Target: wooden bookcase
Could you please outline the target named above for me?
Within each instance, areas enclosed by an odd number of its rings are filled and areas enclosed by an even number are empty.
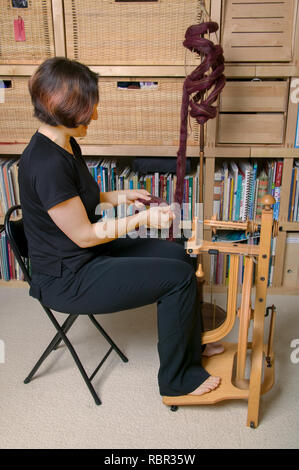
[[[295,87],[299,87],[299,21],[298,2],[294,0],[285,0],[275,5],[275,16],[271,0],[255,0],[254,4],[248,0],[240,0],[236,3],[231,0],[204,0],[212,20],[221,25],[217,35],[224,48],[226,85],[221,95],[218,118],[209,121],[205,127],[205,218],[211,218],[213,209],[213,193],[210,189],[213,184],[216,159],[225,158],[280,158],[284,159],[281,193],[280,212],[273,285],[277,292],[289,294],[296,291],[283,287],[283,270],[287,231],[299,231],[299,222],[288,222],[287,218],[291,178],[294,159],[299,157],[299,149],[294,148],[294,143],[298,109],[298,104],[293,100]],[[178,53],[173,57],[155,52],[156,58],[150,62],[144,55],[138,60],[139,38],[136,23],[139,18],[136,13],[135,24],[136,57],[121,61],[110,56],[103,61],[91,58],[86,64],[100,75],[100,86],[123,80],[150,80],[168,84],[173,87],[182,85],[185,76],[193,70],[196,64],[193,56]],[[89,0],[39,0],[44,7],[47,3],[47,16],[51,12],[52,45],[48,50],[50,55],[75,57],[84,62],[80,55],[85,50],[79,51],[80,41],[85,45],[88,40],[88,28],[80,30],[78,23],[78,14],[82,25],[84,14],[88,14]],[[165,142],[158,139],[153,141],[107,140],[101,143],[95,139],[80,144],[84,155],[113,156],[120,158],[127,156],[158,156],[171,157],[176,156],[179,134],[176,139],[171,137]],[[176,29],[184,30],[186,21],[190,24],[190,16],[196,21],[200,12],[200,0],[158,0],[158,2],[144,2],[145,8],[169,8],[172,1],[173,8],[181,8],[182,14],[176,16]],[[25,83],[42,60],[32,59],[27,61],[1,60],[0,52],[0,78]],[[30,139],[23,138],[16,142],[16,131],[0,148],[1,155],[20,155]],[[198,130],[193,125],[193,134],[189,140],[187,156],[199,158],[199,149],[197,144]],[[128,8],[134,6],[128,2],[115,2],[99,0],[99,4],[113,8]],[[160,17],[160,30],[167,28],[167,18]],[[162,37],[159,48],[170,47]],[[178,102],[172,110],[174,117],[178,112]],[[113,15],[113,10],[105,18],[106,22]],[[142,7],[142,2],[135,3],[135,8]],[[26,112],[30,111],[26,101],[24,105]],[[145,16],[141,16],[139,21],[145,21]],[[207,229],[206,238],[212,234]],[[20,122],[25,118],[19,113]],[[218,42],[213,34],[211,40]],[[205,270],[209,274],[208,262]],[[96,16],[97,24],[101,20]],[[174,126],[173,135],[177,132]]]

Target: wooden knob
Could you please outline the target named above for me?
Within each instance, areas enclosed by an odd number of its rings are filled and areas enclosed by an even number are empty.
[[[198,278],[202,278],[204,277],[204,273],[202,268],[202,264],[200,263],[198,266],[196,273],[196,275]]]
[[[267,194],[263,196],[261,202],[264,207],[265,210],[270,210],[272,205],[275,203],[275,199],[271,194]]]

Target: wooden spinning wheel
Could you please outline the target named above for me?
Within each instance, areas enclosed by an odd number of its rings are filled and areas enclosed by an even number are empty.
[[[163,403],[171,406],[174,411],[178,405],[189,405],[214,404],[222,400],[235,399],[248,399],[248,406],[247,425],[253,428],[257,427],[258,422],[260,395],[267,392],[274,385],[274,364],[273,341],[276,310],[274,306],[266,308],[266,302],[270,255],[271,239],[273,231],[273,212],[271,206],[275,201],[271,195],[265,195],[262,201],[263,206],[260,230],[260,245],[246,245],[239,243],[226,243],[205,241],[202,236],[203,223],[215,229],[220,228],[234,229],[248,231],[255,231],[258,227],[252,222],[218,222],[214,219],[202,221],[193,220],[193,226],[192,237],[188,240],[186,248],[188,252],[197,254],[207,252],[211,254],[218,252],[230,254],[230,267],[227,304],[227,315],[225,321],[216,329],[204,332],[202,336],[202,344],[218,341],[226,336],[231,330],[235,323],[237,312],[238,276],[240,255],[245,255],[245,263],[241,304],[238,310],[239,322],[239,335],[237,343],[223,342],[225,350],[222,354],[203,358],[203,366],[212,376],[221,376],[221,383],[219,387],[212,391],[199,396],[191,395],[172,397],[163,397]],[[264,316],[271,309],[271,318],[268,342],[264,345]],[[251,304],[252,292],[253,268],[255,260],[257,262],[255,278],[255,298],[254,309]],[[250,373],[249,379],[245,379],[246,365],[248,352],[250,352]],[[252,336],[252,342],[248,340],[249,327],[253,321]]]

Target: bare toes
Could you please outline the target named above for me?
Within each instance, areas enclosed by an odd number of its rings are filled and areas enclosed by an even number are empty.
[[[215,389],[220,385],[221,379],[220,377],[209,377],[207,380],[196,389],[192,392],[191,391],[190,395],[201,395],[205,393],[208,393]]]

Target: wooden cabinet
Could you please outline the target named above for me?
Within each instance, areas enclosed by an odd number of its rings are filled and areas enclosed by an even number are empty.
[[[0,154],[16,155],[21,153],[38,124],[34,117],[27,88],[28,78],[42,60],[55,55],[64,56],[84,62],[99,74],[100,99],[99,120],[91,124],[87,137],[80,142],[83,154],[100,156],[113,155],[118,157],[139,155],[150,156],[176,156],[179,138],[181,96],[184,77],[192,71],[198,62],[194,55],[182,46],[187,27],[200,21],[201,11],[199,0],[118,1],[110,0],[28,0],[28,9],[12,9],[10,1],[0,0],[1,7],[0,24],[0,80],[11,81],[11,86],[0,91]],[[298,2],[294,0],[271,1],[267,0],[206,0],[205,4],[210,13],[212,21],[217,21],[221,29],[210,37],[215,43],[219,37],[224,48],[226,84],[220,96],[218,117],[205,124],[205,218],[212,217],[215,158],[279,158],[284,160],[283,177],[281,191],[280,230],[277,240],[274,280],[275,288],[283,285],[284,260],[286,236],[290,228],[299,231],[299,223],[287,224],[288,199],[294,158],[299,158],[299,149],[294,148],[298,104],[292,100],[292,93],[299,84],[299,27]],[[199,127],[191,119],[189,129],[187,156],[198,157]],[[151,89],[118,89],[118,81],[156,82],[157,86]],[[19,14],[25,23],[26,41],[15,41],[13,25]]]

